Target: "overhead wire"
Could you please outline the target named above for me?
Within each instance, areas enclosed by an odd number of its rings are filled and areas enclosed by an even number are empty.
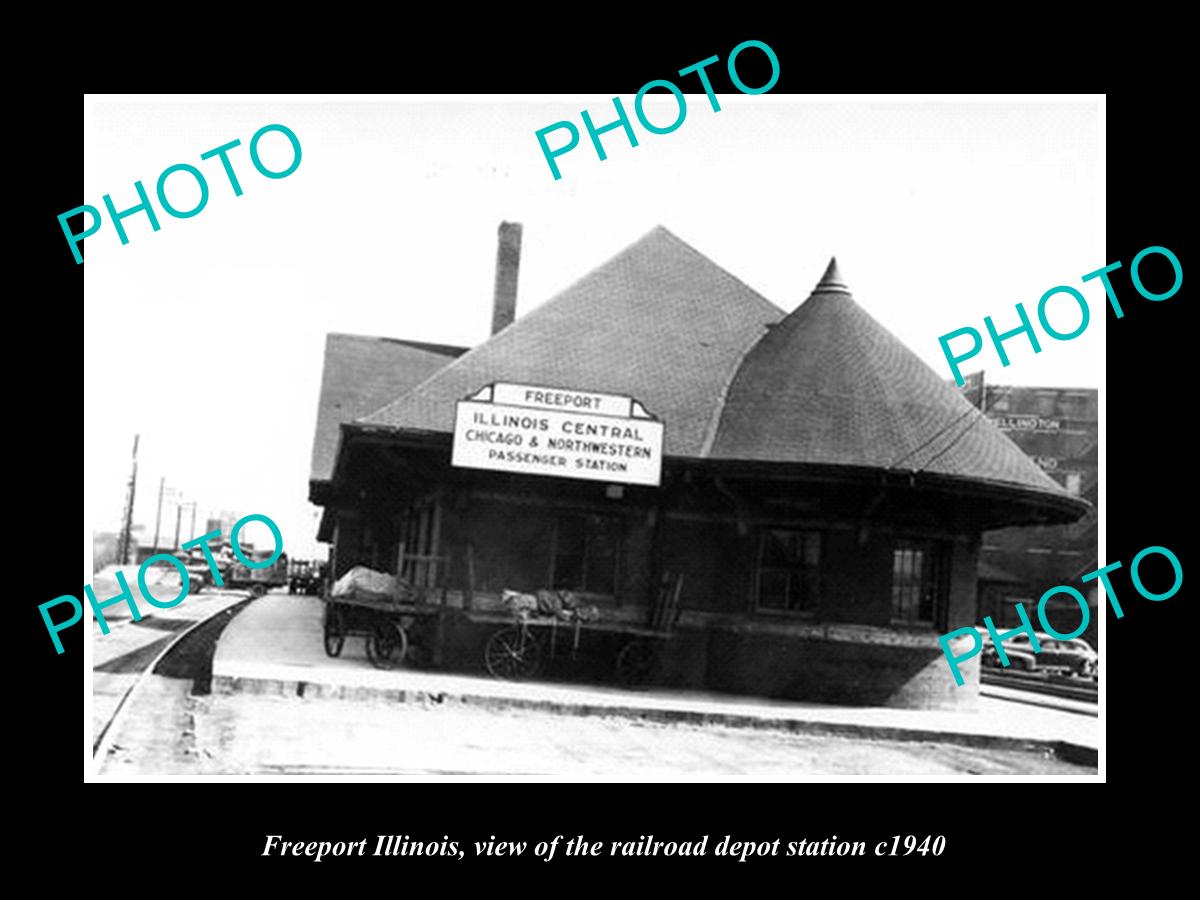
[[[909,451],[886,467],[890,469],[896,467],[909,458],[914,456],[939,438],[944,433],[951,429],[973,412],[980,411],[973,405],[972,405],[960,415],[945,425],[919,445]]]
[[[918,473],[925,470],[952,449],[982,420],[987,420],[986,414],[973,406],[973,410],[979,413],[978,418],[972,420],[962,432],[941,450],[916,469],[913,473]],[[1004,393],[994,398],[993,403],[1007,398],[1016,387],[1010,385]]]
[[[916,447],[907,452],[888,465],[889,469],[895,468],[927,447],[974,412],[985,418],[985,413],[973,404],[969,404],[968,408],[960,415],[939,429],[932,435]],[[994,402],[1006,398],[1014,388],[1009,387],[1004,394],[994,398]]]

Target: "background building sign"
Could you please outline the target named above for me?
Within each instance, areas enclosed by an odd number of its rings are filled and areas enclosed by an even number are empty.
[[[611,482],[658,486],[660,482],[663,435],[663,423],[653,418],[638,401],[618,395],[527,385],[500,383],[488,386],[457,404],[452,460],[453,466]]]
[[[1058,432],[1061,428],[1061,422],[1057,419],[1024,414],[1015,414],[1011,415],[994,415],[988,416],[994,424],[1003,431],[1032,431],[1040,433]]]

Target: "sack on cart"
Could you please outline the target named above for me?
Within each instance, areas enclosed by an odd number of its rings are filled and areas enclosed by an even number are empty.
[[[331,593],[332,598],[355,597],[370,599],[390,600],[396,595],[396,577],[390,574],[373,570],[364,566],[355,566],[334,583]]]

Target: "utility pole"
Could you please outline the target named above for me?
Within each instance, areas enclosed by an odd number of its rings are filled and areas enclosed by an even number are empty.
[[[193,501],[191,504],[192,508],[191,521],[191,529],[189,533],[194,537],[196,536],[195,526],[197,510],[197,501]]]
[[[172,552],[180,548],[179,540],[180,534],[180,528],[182,509],[182,504],[176,503],[177,512],[176,521],[174,542],[172,546]]]
[[[160,478],[160,486],[158,494],[155,533],[152,553],[157,555],[161,521],[162,504],[165,482],[165,476]]]
[[[128,488],[127,501],[122,530],[118,547],[117,561],[118,565],[126,565],[129,561],[129,553],[131,538],[133,511],[136,488],[137,472],[137,452],[140,435],[135,434],[132,456],[132,469]]]

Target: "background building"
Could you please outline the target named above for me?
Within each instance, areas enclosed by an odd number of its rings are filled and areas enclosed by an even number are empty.
[[[984,534],[980,564],[980,616],[991,615],[997,624],[1019,625],[1014,605],[1020,601],[1031,608],[1046,590],[1057,585],[1073,585],[1089,598],[1092,609],[1091,622],[1083,637],[1097,648],[1098,624],[1096,593],[1080,583],[1081,576],[1098,569],[1098,392],[1094,389],[1026,387],[984,384],[983,373],[976,373],[963,387],[964,396],[984,411],[991,423],[1018,445],[1049,477],[1058,482],[1067,493],[1091,504],[1080,520],[1067,524],[1001,529]],[[1051,622],[1061,631],[1072,632],[1078,624],[1078,606],[1072,599],[1059,595],[1048,604]]]

